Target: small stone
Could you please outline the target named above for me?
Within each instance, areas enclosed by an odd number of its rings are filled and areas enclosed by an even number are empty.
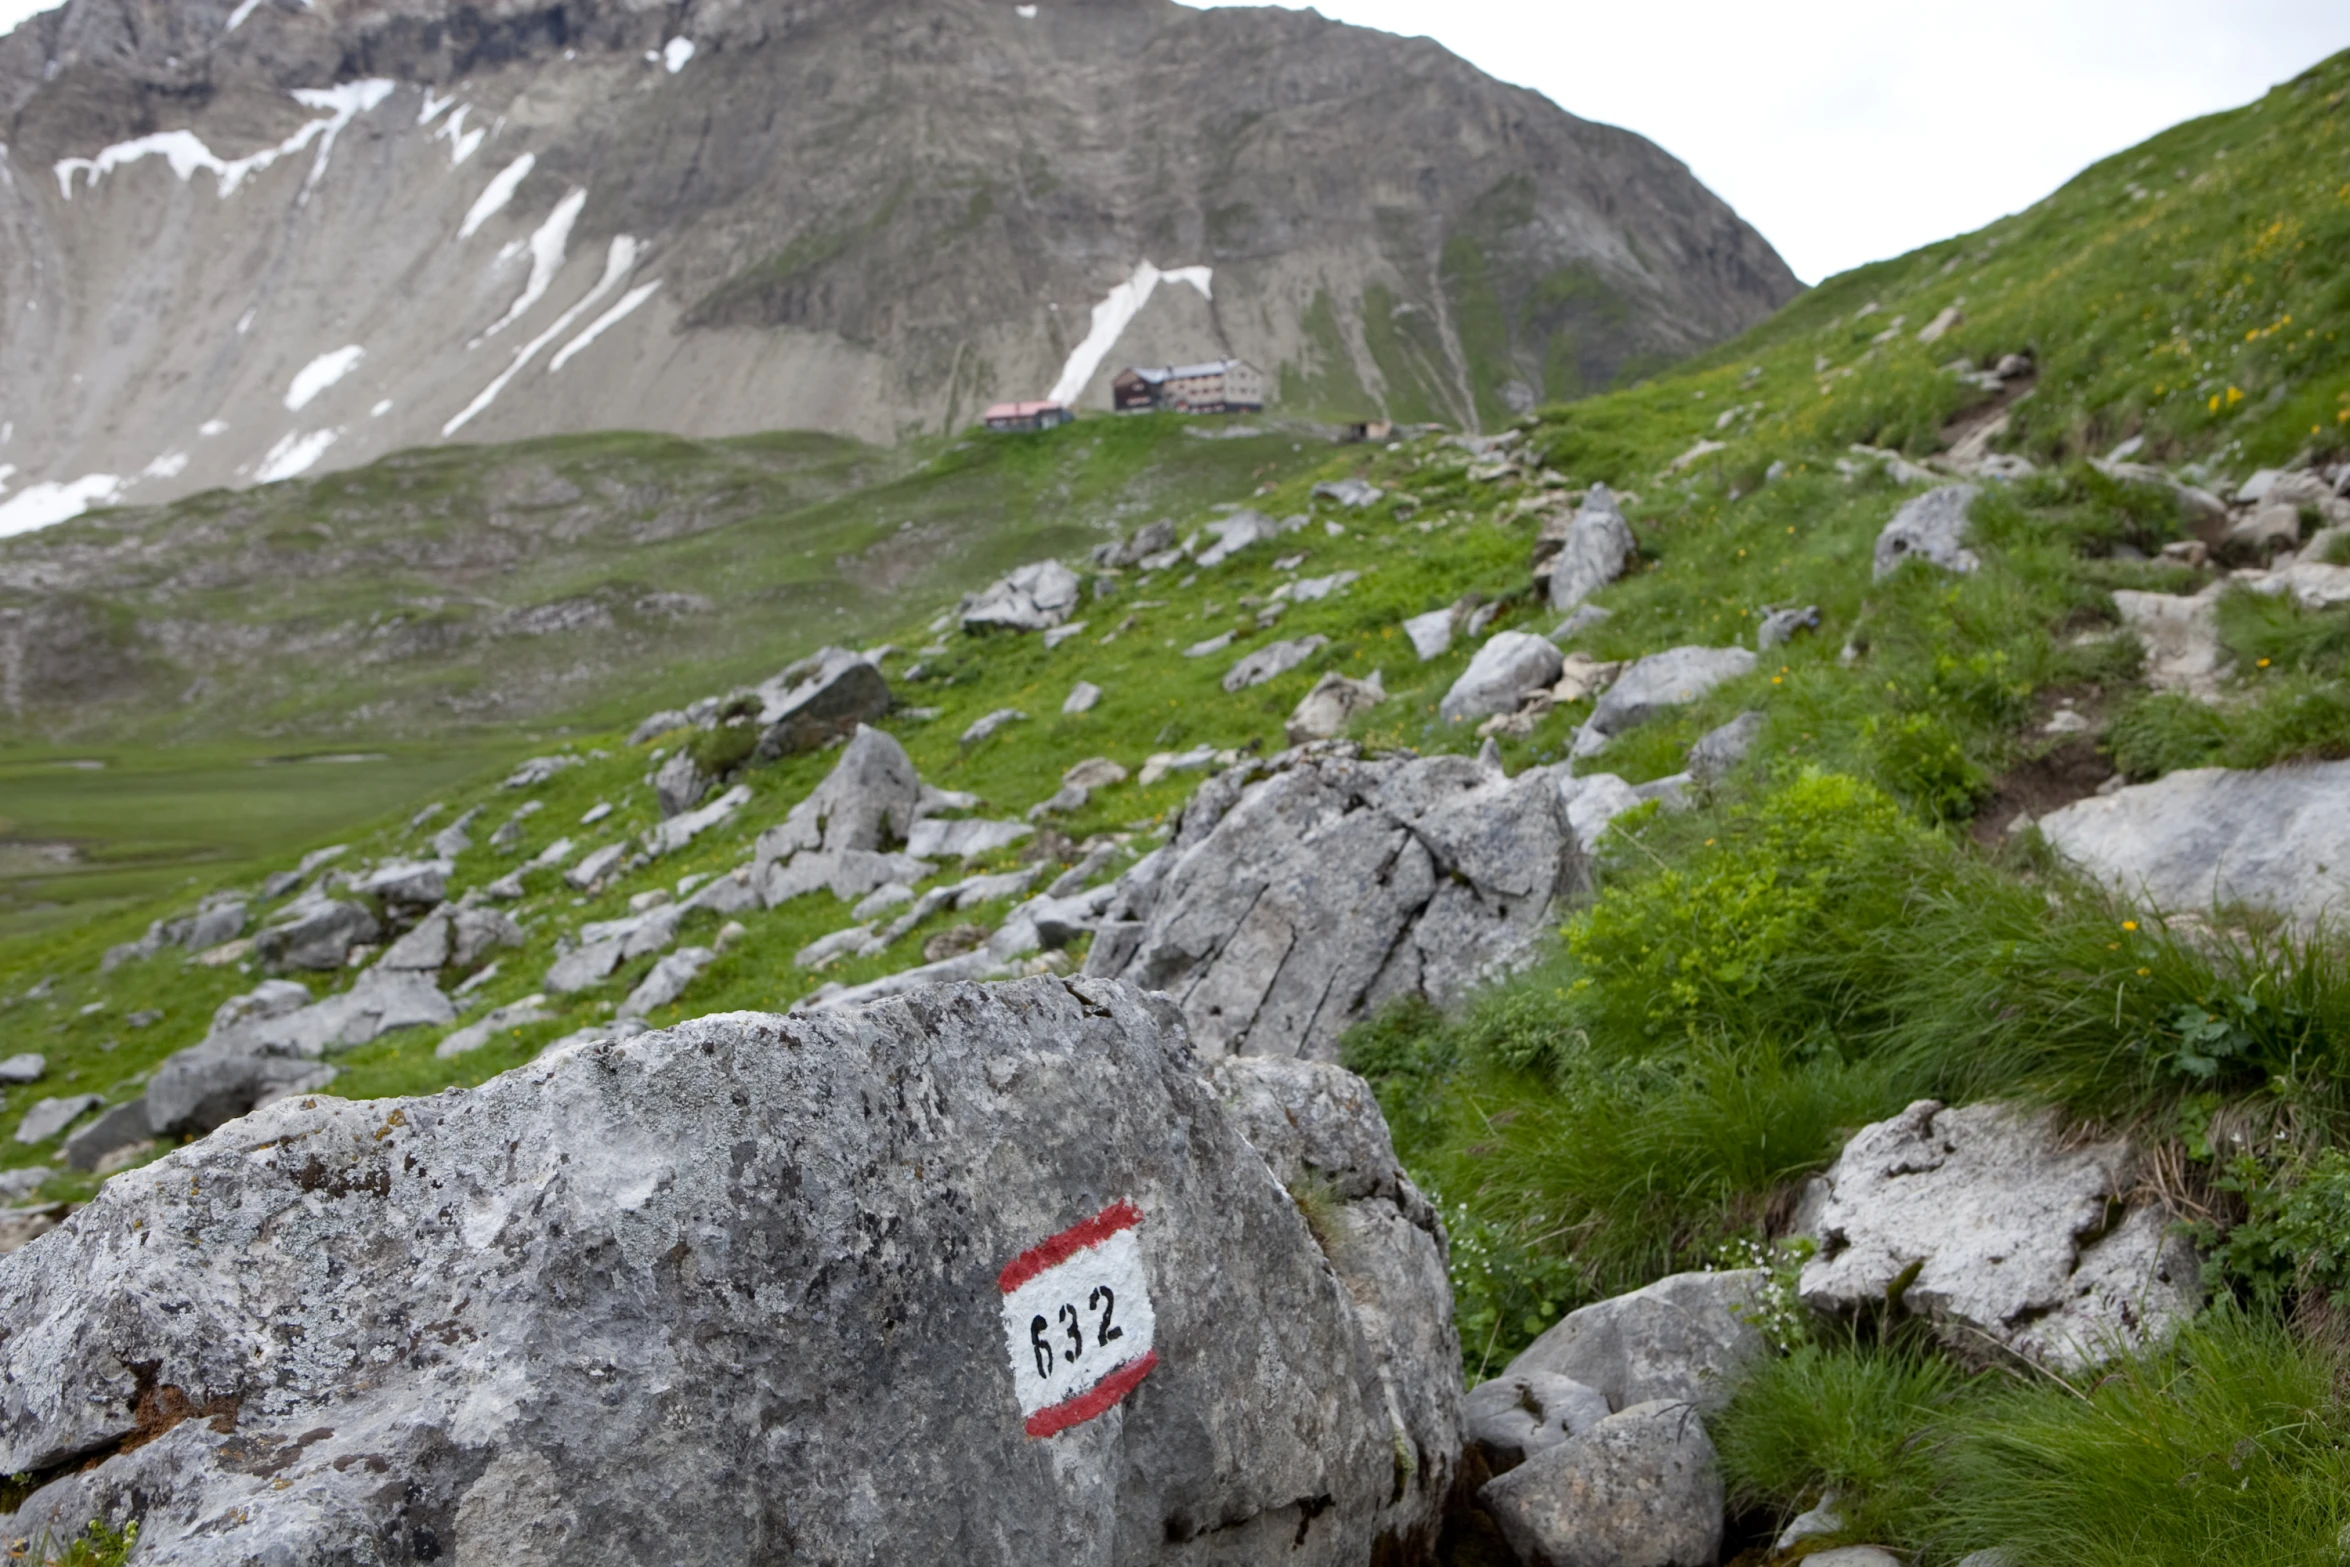
[[[934,963],[975,950],[986,942],[991,933],[986,927],[973,924],[964,924],[933,934],[925,942],[921,952],[926,963]]]
[[[1881,581],[1912,557],[1960,574],[1978,570],[1981,560],[1963,545],[1969,528],[1969,510],[1980,490],[1973,484],[1957,484],[1933,489],[1904,503],[1880,534],[1874,550],[1874,577]]]
[[[21,1085],[36,1082],[44,1075],[46,1068],[45,1056],[37,1053],[21,1053],[0,1060],[0,1084]]]
[[[1229,647],[1235,639],[1235,632],[1227,631],[1195,643],[1185,649],[1182,655],[1187,658],[1199,658],[1213,655]]]
[[[1515,711],[1528,697],[1555,684],[1561,673],[1564,659],[1549,640],[1526,632],[1501,632],[1485,644],[1439,704],[1439,716],[1449,722]]]
[[[43,1098],[26,1111],[15,1134],[16,1142],[29,1145],[46,1141],[63,1132],[82,1116],[104,1105],[104,1099],[95,1093],[62,1097]]]
[[[1328,644],[1329,638],[1319,635],[1312,635],[1300,639],[1273,642],[1251,652],[1235,664],[1221,680],[1222,689],[1229,694],[1271,681],[1303,663]]]
[[[1025,712],[1012,708],[1002,708],[990,712],[968,726],[960,737],[959,744],[965,749],[975,747],[1009,724],[1026,721],[1028,716]]]
[[[1799,608],[1767,609],[1758,628],[1757,648],[1766,649],[1788,643],[1799,633],[1818,630],[1822,621],[1816,605]]]
[[[1338,737],[1358,715],[1386,701],[1381,672],[1375,670],[1367,680],[1354,680],[1335,671],[1327,672],[1308,694],[1299,701],[1286,722],[1285,737],[1292,746]]]
[[[1080,680],[1071,690],[1060,711],[1066,716],[1074,716],[1091,711],[1099,702],[1103,694],[1102,689],[1091,682]]]

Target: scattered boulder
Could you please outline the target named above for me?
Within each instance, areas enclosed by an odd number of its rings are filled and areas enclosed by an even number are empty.
[[[659,1008],[674,1003],[716,955],[709,947],[684,947],[663,957],[620,1005],[617,1016],[641,1018]]]
[[[1766,608],[1757,630],[1757,645],[1759,649],[1767,649],[1788,643],[1798,634],[1819,630],[1821,619],[1817,606],[1804,606],[1800,608]]]
[[[1143,527],[1120,542],[1097,546],[1090,556],[1094,564],[1119,569],[1130,567],[1175,548],[1177,540],[1175,526],[1171,520],[1161,519]]]
[[[1582,1434],[1540,1452],[1485,1485],[1477,1495],[1520,1561],[1545,1567],[1711,1567],[1719,1558],[1724,1522],[1725,1493],[1714,1448],[1696,1412],[1685,1405],[1659,1399],[1618,1411]]]
[[[564,872],[563,880],[573,888],[585,892],[597,887],[616,869],[630,852],[625,844],[606,844],[592,850]]]
[[[351,890],[364,897],[374,897],[390,908],[410,910],[430,909],[445,901],[448,879],[454,872],[454,865],[444,861],[394,862],[376,868],[359,879]]]
[[[1092,757],[1074,764],[1064,772],[1060,787],[1055,794],[1027,812],[1031,823],[1051,814],[1070,814],[1084,809],[1089,803],[1093,790],[1125,782],[1129,776],[1127,769],[1107,757]]]
[[[476,1089],[397,1102],[295,1101],[108,1183],[69,1228],[0,1271],[0,1465],[39,1477],[9,1523],[63,1539],[136,1501],[143,1553],[187,1566],[328,1559],[359,1541],[429,1539],[443,1560],[745,1560],[778,1549],[811,1559],[935,1563],[982,1555],[1034,1561],[1289,1562],[1303,1567],[1428,1558],[1453,1471],[1439,1407],[1396,1411],[1391,1387],[1445,1388],[1457,1359],[1389,1371],[1398,1314],[1358,1304],[1329,1252],[1194,1064],[1171,1010],[1114,984],[1045,980],[927,991],[857,1012],[716,1016],[611,1043],[595,1032]],[[1378,1275],[1443,1277],[1437,1242],[1369,1195],[1348,1205],[1395,1250]],[[1407,1309],[1434,1321],[1413,1331],[1451,1346],[1442,1289]],[[145,1440],[155,1407],[191,1413]],[[1084,1332],[1068,1345],[1053,1314],[1064,1304]]]
[[[1184,649],[1183,656],[1187,658],[1202,658],[1221,652],[1232,645],[1236,637],[1236,632],[1229,630],[1199,641]]]
[[[512,918],[500,911],[486,908],[460,908],[452,920],[448,963],[462,969],[471,969],[494,950],[522,946],[525,940],[524,932]]]
[[[662,710],[647,716],[631,731],[627,743],[632,747],[644,744],[662,735],[687,727],[690,721],[683,710]]]
[[[892,694],[880,671],[860,653],[827,646],[759,687],[761,734],[754,754],[768,760],[817,749],[887,715],[892,705]]]
[[[907,852],[917,858],[950,857],[967,859],[996,851],[1031,835],[1034,829],[1023,822],[965,818],[961,819],[928,819],[915,823],[908,837]]]
[[[1079,603],[1081,585],[1075,573],[1055,560],[1022,566],[965,601],[959,615],[964,632],[976,634],[992,631],[1042,631],[1061,624]]]
[[[1528,632],[1499,632],[1487,641],[1439,703],[1439,716],[1448,722],[1516,711],[1530,696],[1555,684],[1563,669],[1563,658],[1556,646],[1547,639]]]
[[[1064,716],[1075,716],[1092,710],[1098,703],[1103,693],[1101,688],[1089,681],[1080,680],[1072,688],[1061,709]]]
[[[352,946],[379,941],[383,929],[373,913],[362,904],[311,895],[287,905],[271,924],[254,936],[253,954],[267,967],[318,970],[341,969],[347,964]]]
[[[1275,601],[1284,599],[1296,603],[1318,602],[1341,592],[1355,581],[1360,579],[1361,573],[1353,570],[1343,570],[1319,577],[1298,579],[1284,584],[1271,595]]]
[[[1344,744],[1285,753],[1267,766],[1244,765],[1209,781],[1185,805],[1175,837],[1120,878],[1088,958],[1087,971],[1170,994],[1203,1053],[1333,1057],[1342,1029],[1388,1000],[1417,994],[1442,1003],[1464,993],[1487,966],[1518,956],[1542,932],[1554,897],[1584,885],[1585,873],[1551,774],[1535,769],[1510,780],[1464,756],[1366,761]]]
[[[2208,702],[2217,697],[2228,660],[2219,638],[2217,606],[2225,585],[2216,583],[2192,597],[2119,589],[2111,595],[2124,625],[2139,641],[2145,653],[2145,677],[2154,690],[2182,692]]]
[[[63,1146],[65,1161],[74,1170],[86,1172],[96,1170],[109,1156],[152,1141],[152,1130],[145,1101],[142,1097],[116,1105],[69,1136]]]
[[[2076,801],[2041,818],[2040,829],[2052,847],[2126,898],[2165,913],[2201,913],[2216,904],[2244,904],[2309,926],[2350,921],[2350,760],[2251,771],[2210,768],[2174,772],[2150,783]]]
[[[32,1105],[21,1118],[14,1139],[21,1144],[36,1144],[56,1137],[84,1115],[103,1106],[104,1099],[95,1093],[43,1098]]]
[[[1334,671],[1327,672],[1291,712],[1285,727],[1286,738],[1292,746],[1338,737],[1358,715],[1386,702],[1381,672],[1375,670],[1367,680],[1356,680]]]
[[[663,762],[655,775],[653,785],[659,810],[664,818],[674,817],[696,806],[716,784],[717,779],[703,772],[689,748],[682,747]]]
[[[1700,783],[1713,783],[1728,775],[1746,756],[1766,725],[1765,716],[1760,712],[1750,710],[1701,737],[1688,752],[1688,771]]]
[[[1980,558],[1963,546],[1969,527],[1969,511],[1980,490],[1974,484],[1955,484],[1932,489],[1905,502],[1881,532],[1874,550],[1874,578],[1881,581],[1913,557],[1952,572],[1971,573],[1979,568]]]
[[[716,799],[658,824],[646,832],[641,845],[647,854],[657,856],[678,851],[705,832],[731,819],[753,797],[749,785],[737,784]],[[626,850],[617,844],[593,852],[588,858],[590,862],[610,852],[611,858],[593,869],[593,877],[601,878]],[[589,885],[587,881],[575,881],[574,885]]]
[[[2173,1234],[2159,1207],[2126,1205],[2137,1174],[2133,1151],[2120,1141],[2067,1145],[2060,1116],[1992,1102],[1956,1110],[1923,1099],[1890,1120],[1866,1127],[1847,1144],[1810,1203],[1819,1251],[1801,1270],[1799,1294],[1815,1310],[1848,1315],[1889,1306],[1926,1318],[1962,1356],[2007,1351],[2062,1371],[2159,1343],[2202,1306],[2201,1272],[2192,1244]]]
[[[1455,608],[1443,608],[1407,619],[1402,624],[1404,631],[1422,662],[1432,661],[1449,651],[1459,616]]]
[[[46,1071],[46,1058],[40,1054],[27,1052],[0,1059],[0,1085],[25,1085],[39,1081]]]
[[[1026,712],[1011,708],[1002,708],[990,712],[972,723],[960,736],[959,743],[965,750],[975,747],[1009,724],[1028,720]]]
[[[480,1049],[501,1033],[547,1020],[552,1014],[543,1009],[546,998],[543,994],[535,994],[491,1011],[473,1023],[449,1033],[436,1045],[435,1054],[438,1059],[448,1059]]]
[[[561,772],[583,764],[583,758],[569,753],[531,758],[519,764],[500,786],[509,790],[530,788],[546,782]],[[306,858],[300,874],[307,875],[312,867]]]
[[[1639,659],[1623,669],[1596,702],[1592,714],[1578,734],[1573,750],[1578,758],[1598,751],[1610,738],[1648,721],[1669,708],[1696,700],[1724,682],[1751,674],[1758,663],[1754,652],[1738,647],[1714,648],[1682,646]]]
[[[783,822],[760,835],[755,856],[762,863],[785,858],[804,850],[878,850],[905,838],[924,808],[922,779],[901,744],[885,731],[860,725],[825,780],[790,810]]]
[[[1363,509],[1375,504],[1382,498],[1385,491],[1363,479],[1349,478],[1317,483],[1311,492],[1312,499],[1327,499],[1347,509]]]
[[[1557,529],[1547,524],[1536,541],[1533,568],[1535,579],[1554,609],[1563,612],[1577,608],[1592,592],[1618,579],[1637,551],[1636,541],[1616,499],[1604,484],[1594,484],[1576,512]]]
[[[474,845],[468,828],[483,814],[483,808],[477,805],[469,808],[447,826],[436,833],[430,842],[436,859],[452,862]]]
[[[1273,519],[1259,512],[1244,508],[1207,523],[1204,530],[1215,536],[1216,542],[1196,556],[1196,564],[1202,568],[1213,568],[1243,549],[1277,538],[1283,529]]]
[[[1321,635],[1310,635],[1299,639],[1272,642],[1244,656],[1221,678],[1222,689],[1229,694],[1271,681],[1304,663],[1328,643],[1329,639]]]

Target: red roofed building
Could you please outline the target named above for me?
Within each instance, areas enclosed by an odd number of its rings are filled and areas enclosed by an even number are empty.
[[[1074,414],[1066,405],[1051,401],[1003,402],[989,406],[982,415],[984,426],[992,431],[1007,432],[1038,431],[1048,429],[1074,421]]]

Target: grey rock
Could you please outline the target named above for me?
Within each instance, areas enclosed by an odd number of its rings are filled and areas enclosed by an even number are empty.
[[[684,710],[662,710],[646,716],[630,733],[627,742],[631,747],[644,744],[662,735],[685,727],[690,722]]]
[[[893,703],[890,690],[880,671],[858,654],[829,646],[806,662],[806,674],[787,683],[783,675],[760,687],[762,731],[756,754],[770,760],[818,748],[886,715]],[[794,666],[785,675],[795,675],[803,666]]]
[[[1283,754],[1263,778],[1248,764],[1210,780],[1192,797],[1172,842],[1128,871],[1088,958],[1087,969],[1173,996],[1203,1053],[1331,1057],[1344,1027],[1388,1000],[1418,994],[1441,1003],[1465,993],[1489,966],[1519,956],[1544,928],[1553,898],[1586,884],[1583,858],[1571,839],[1552,775],[1535,770],[1504,780],[1465,756],[1365,762],[1344,745]]]
[[[641,841],[644,852],[656,856],[675,852],[685,847],[702,834],[730,820],[753,797],[749,785],[737,784],[716,799],[662,822],[647,832]]]
[[[1696,700],[1721,684],[1754,672],[1757,656],[1747,649],[1682,646],[1642,658],[1625,667],[1597,701],[1575,744],[1576,755],[1589,755],[1611,738],[1649,720],[1672,707]]]
[[[1483,645],[1438,705],[1441,719],[1456,723],[1474,717],[1515,712],[1530,696],[1553,685],[1559,679],[1564,662],[1558,648],[1544,637],[1525,632],[1506,631],[1496,634]]]
[[[1558,538],[1557,548],[1536,564],[1537,577],[1547,576],[1548,600],[1554,610],[1564,612],[1579,606],[1591,593],[1619,578],[1637,550],[1636,541],[1618,503],[1604,484],[1595,484]]]
[[[1075,573],[1055,560],[1022,566],[965,602],[959,618],[966,633],[997,631],[1041,631],[1060,625],[1078,605],[1081,586]]]
[[[642,1017],[657,1009],[674,1003],[715,956],[711,949],[699,946],[682,948],[662,958],[621,1004],[618,1015],[622,1017]]]
[[[1172,520],[1161,519],[1143,527],[1119,542],[1098,546],[1090,556],[1094,564],[1117,569],[1132,567],[1145,559],[1173,548],[1176,543],[1176,531]]]
[[[467,1026],[454,1030],[444,1037],[435,1048],[436,1058],[448,1059],[480,1049],[505,1031],[544,1021],[554,1015],[544,1010],[545,996],[533,995],[494,1010]]]
[[[1800,608],[1779,608],[1767,610],[1760,622],[1757,632],[1757,646],[1762,650],[1786,644],[1799,634],[1819,630],[1821,619],[1817,606],[1804,606]]]
[[[1313,499],[1327,499],[1347,509],[1362,509],[1374,504],[1385,494],[1381,489],[1365,480],[1350,477],[1316,484],[1311,493]]]
[[[1330,641],[1325,635],[1310,635],[1302,638],[1269,643],[1244,656],[1221,679],[1222,688],[1228,695],[1273,680],[1304,663]]]
[[[32,1105],[23,1115],[14,1136],[17,1143],[34,1144],[56,1137],[84,1115],[104,1105],[103,1097],[95,1094],[81,1094],[72,1096],[43,1098]]]
[[[153,1134],[144,1097],[117,1104],[67,1137],[63,1145],[64,1160],[73,1169],[86,1172],[93,1170],[109,1155],[148,1141]]]
[[[396,862],[377,867],[361,878],[352,889],[358,894],[377,898],[386,904],[414,909],[434,907],[446,899],[448,879],[455,867],[444,861]]]
[[[1367,680],[1354,680],[1334,670],[1326,673],[1291,712],[1285,727],[1286,738],[1292,746],[1339,737],[1355,718],[1387,701],[1381,672],[1375,670]]]
[[[795,1560],[1299,1565],[1425,1560],[1456,1473],[1443,1405],[1397,1412],[1387,1356],[1411,1344],[1365,1307],[1193,1061],[1165,1005],[1102,982],[1036,980],[925,992],[856,1012],[717,1016],[608,1044],[593,1032],[477,1089],[396,1102],[293,1101],[109,1183],[71,1226],[0,1270],[0,1466],[46,1477],[9,1522],[63,1537],[136,1496],[143,1552],[185,1567],[322,1559],[428,1527],[441,1558],[539,1567],[582,1561],[751,1561],[784,1547]],[[1039,1280],[1043,1315],[1067,1277],[1088,1369],[1053,1366],[1045,1397],[1116,1361],[1086,1292],[1096,1278],[1121,1278],[1113,1326],[1153,1357],[1132,1393],[1053,1437],[1027,1434],[1019,1389],[1036,1382],[1027,1321],[1006,1322],[1001,1271],[1041,1241],[1123,1200],[1141,1221]],[[1388,1200],[1380,1246],[1439,1284],[1442,1252]],[[132,1445],[142,1376],[176,1389],[198,1416]],[[1450,1345],[1449,1307],[1439,1287],[1413,1331]],[[1410,1374],[1440,1389],[1458,1364],[1433,1360]]]
[[[500,786],[506,789],[516,790],[534,787],[547,781],[563,771],[583,764],[584,759],[576,755],[563,754],[530,758],[519,764]],[[312,868],[306,860],[302,868],[304,875]]]
[[[186,932],[180,944],[193,951],[204,951],[236,939],[242,935],[248,922],[248,906],[242,897],[231,895],[208,898],[190,919]]]
[[[1585,857],[1595,856],[1606,828],[1614,818],[1644,802],[1638,791],[1615,774],[1568,775],[1562,772],[1557,777],[1557,789],[1574,839]]]
[[[471,968],[495,950],[522,946],[525,939],[523,931],[511,917],[498,910],[477,907],[459,909],[451,923],[450,949],[447,961],[458,968]]]
[[[962,817],[958,819],[928,819],[915,823],[909,834],[907,852],[918,858],[948,857],[966,859],[998,850],[1032,835],[1034,829],[1023,822]]]
[[[1228,630],[1214,636],[1203,639],[1190,645],[1183,650],[1183,656],[1187,658],[1207,657],[1224,650],[1232,644],[1236,636],[1235,632]]]
[[[45,1166],[29,1166],[0,1172],[0,1201],[14,1203],[34,1193],[56,1173],[52,1168]]]
[[[322,898],[305,898],[288,905],[273,923],[254,936],[253,954],[267,966],[320,970],[344,968],[351,946],[377,941],[383,929],[365,905]]]
[[[760,864],[788,858],[802,849],[879,850],[904,840],[924,806],[922,781],[902,746],[885,731],[861,725],[824,781],[758,840],[755,857]]]
[[[2216,610],[2225,585],[2217,582],[2193,597],[2118,589],[2111,595],[2124,625],[2138,639],[2145,654],[2144,675],[2155,690],[2181,692],[2209,702],[2217,697],[2228,660],[2220,639]]]
[[[1449,651],[1458,619],[1454,610],[1449,607],[1409,618],[1401,624],[1421,662],[1432,661]]]
[[[1713,1446],[1695,1410],[1659,1399],[1620,1410],[1585,1434],[1534,1455],[1523,1464],[1487,1483],[1477,1495],[1521,1561],[1546,1567],[1712,1567],[1718,1558],[1723,1530],[1724,1488]]]
[[[574,888],[584,891],[600,885],[625,859],[629,851],[626,844],[606,844],[591,851],[564,872],[563,880]],[[663,823],[664,829],[671,824]]]
[[[1769,1349],[1751,1320],[1768,1277],[1761,1269],[1675,1274],[1640,1289],[1578,1310],[1554,1325],[1509,1364],[1508,1375],[1560,1375],[1597,1390],[1616,1411],[1658,1399],[1711,1412],[1726,1404],[1739,1374]]]
[[[21,1053],[0,1060],[0,1085],[22,1085],[36,1082],[45,1074],[46,1062],[44,1055],[36,1053]]]
[[[987,713],[967,727],[959,738],[959,743],[965,750],[978,745],[1011,723],[1027,721],[1028,716],[1025,712],[1011,708],[1002,708]]]
[[[1466,1439],[1480,1447],[1497,1473],[1512,1468],[1531,1455],[1562,1444],[1589,1431],[1612,1413],[1605,1397],[1596,1390],[1565,1377],[1542,1372],[1506,1373],[1472,1388],[1465,1399]]]
[[[2216,905],[2243,904],[2289,919],[2305,928],[2350,919],[2350,760],[2249,771],[2211,768],[2173,772],[2153,782],[2078,801],[2042,817],[2040,831],[2055,849],[2125,898],[2165,913],[2202,913]]]
[[[621,963],[627,944],[626,937],[614,937],[581,946],[558,957],[541,981],[545,991],[557,995],[570,994],[591,988],[609,976]]]
[[[2294,504],[2271,502],[2255,507],[2228,527],[2223,542],[2239,557],[2248,555],[2264,557],[2280,549],[2289,549],[2298,544],[2301,534],[2300,508]]]
[[[1773,1549],[1783,1553],[1802,1541],[1841,1532],[1846,1525],[1838,1509],[1840,1501],[1839,1493],[1833,1488],[1826,1491],[1815,1506],[1793,1518],[1775,1539]]]
[[[2190,1244],[2170,1234],[2158,1208],[2124,1206],[2137,1174],[2134,1154],[2122,1141],[2066,1146],[2059,1116],[1990,1102],[1954,1111],[1926,1099],[1856,1134],[1830,1169],[1818,1219],[1819,1251],[1803,1268],[1798,1288],[1806,1303],[1823,1312],[1849,1314],[1882,1308],[1895,1282],[1909,1274],[1898,1308],[1926,1319],[1961,1354],[2010,1351],[2065,1371],[2161,1342],[2203,1304],[2198,1261]]]
[[[1206,523],[1205,531],[1215,536],[1216,542],[1197,555],[1196,564],[1202,568],[1211,568],[1243,550],[1278,537],[1282,529],[1273,519],[1252,509],[1244,508]]]
[[[1103,693],[1101,688],[1089,681],[1080,680],[1072,688],[1061,709],[1064,716],[1074,716],[1091,711],[1099,702]]]
[[[1601,606],[1586,603],[1579,605],[1548,634],[1553,642],[1565,642],[1612,618],[1612,612]]]
[[[856,899],[893,882],[914,883],[933,873],[933,864],[902,853],[885,853],[851,848],[838,850],[803,849],[788,862],[770,865],[759,888],[759,900],[770,909],[822,887],[844,902]]]
[[[746,864],[712,878],[708,883],[696,889],[681,907],[688,909],[706,908],[725,917],[764,907],[763,891],[752,866]]]
[[[659,810],[664,818],[676,816],[696,806],[715,785],[717,780],[702,771],[689,749],[682,747],[664,761],[656,772],[653,785]]]
[[[1881,581],[1909,559],[1920,559],[1949,572],[1970,573],[1980,568],[1979,558],[1964,546],[1969,524],[1968,512],[1980,490],[1973,484],[1956,484],[1933,489],[1904,503],[1879,535],[1874,552],[1874,577]]]
[[[376,961],[376,966],[385,969],[401,969],[436,972],[450,961],[452,942],[452,918],[437,913],[420,923],[389,946]]]
[[[1801,1559],[1812,1567],[1905,1567],[1900,1558],[1880,1547],[1865,1544],[1836,1547],[1806,1555]]]
[[[1699,782],[1712,783],[1728,775],[1746,756],[1768,722],[1762,712],[1750,710],[1709,732],[1693,744],[1688,754],[1688,771]]]

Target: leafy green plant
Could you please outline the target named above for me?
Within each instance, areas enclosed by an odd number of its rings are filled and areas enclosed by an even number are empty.
[[[757,749],[760,730],[752,723],[722,723],[713,728],[697,733],[686,747],[698,770],[706,777],[721,779],[749,761]]]

